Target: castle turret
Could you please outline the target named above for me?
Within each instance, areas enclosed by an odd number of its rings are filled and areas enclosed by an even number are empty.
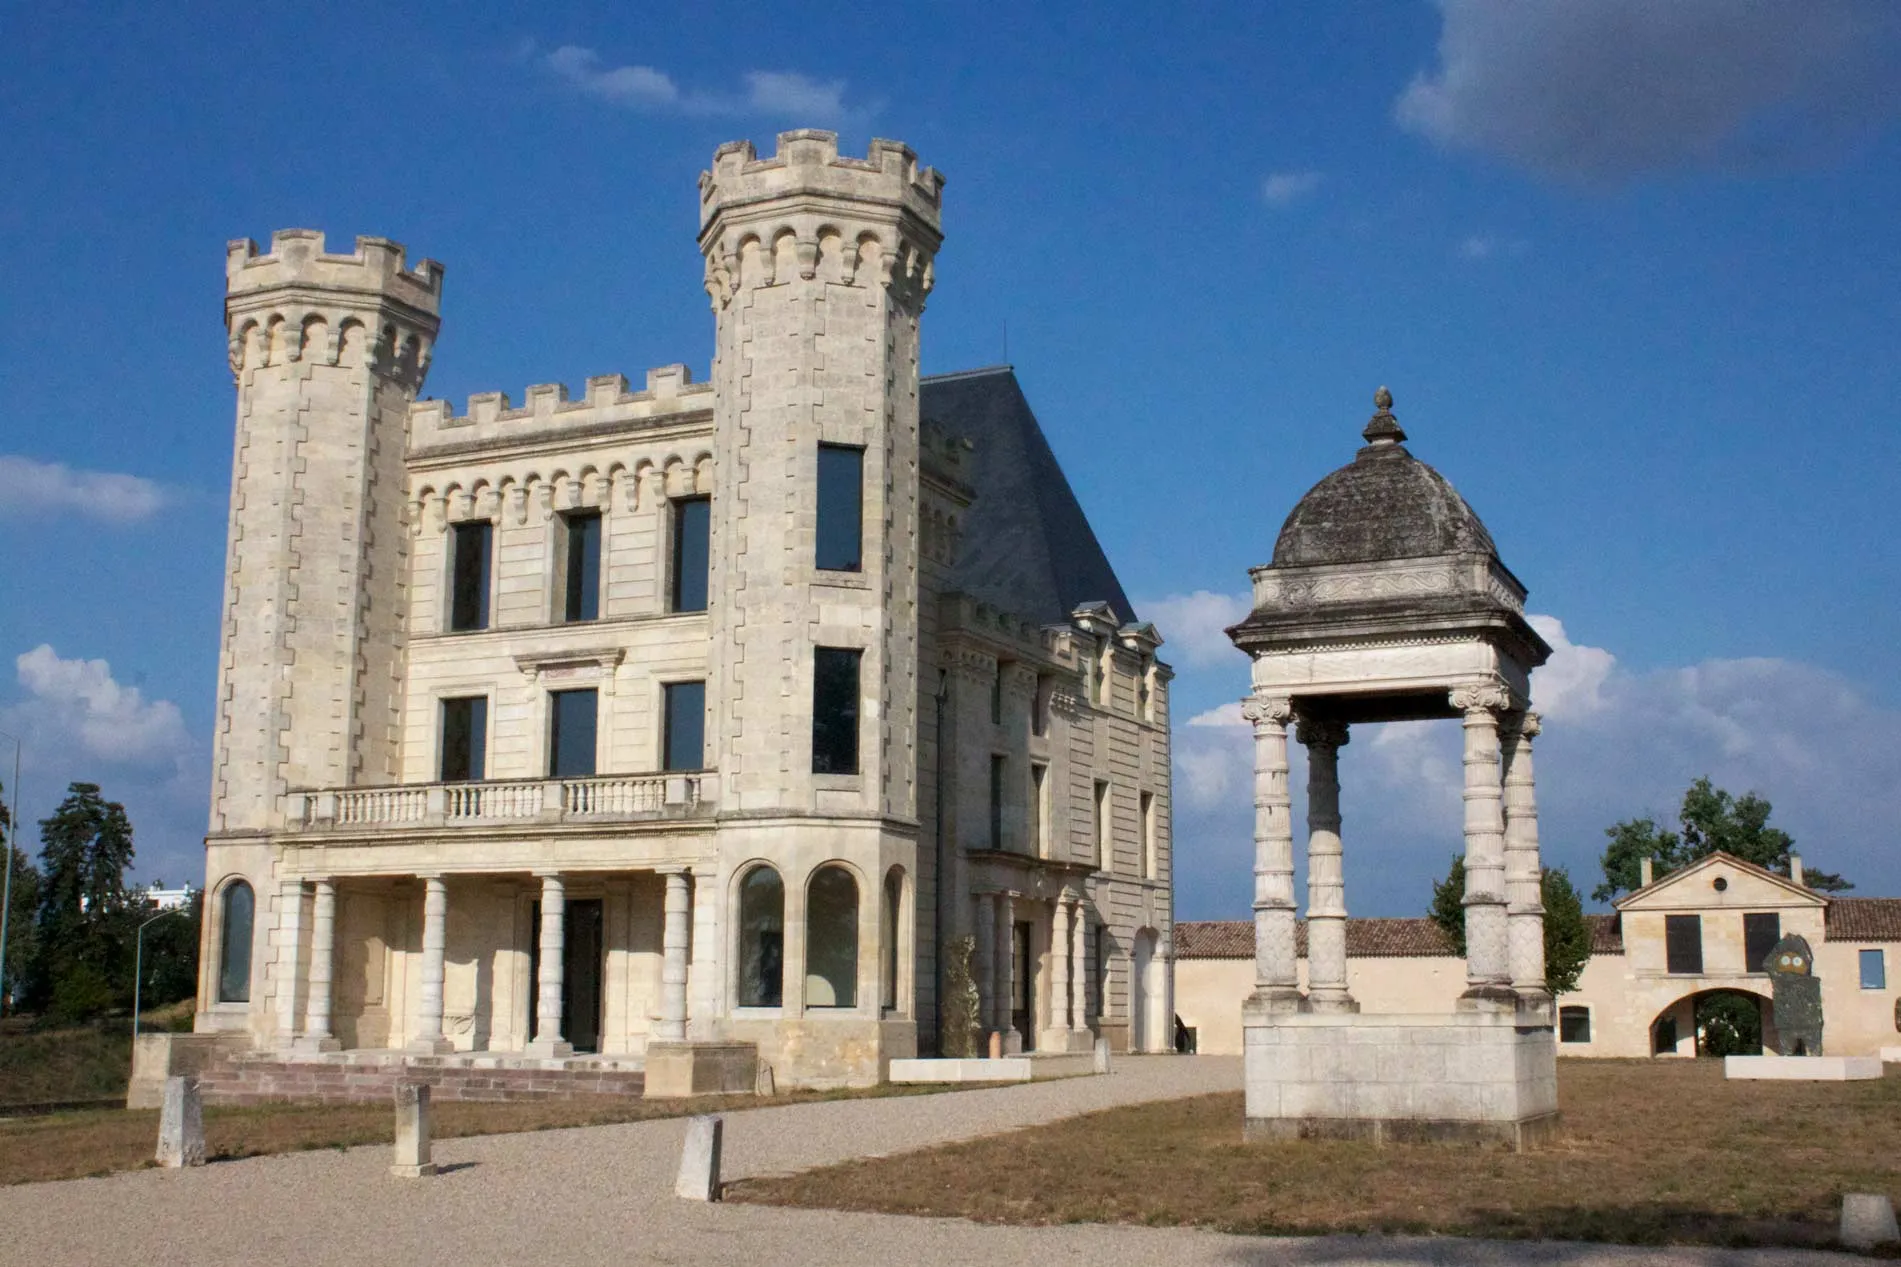
[[[268,255],[247,239],[228,247],[226,319],[238,398],[210,829],[214,836],[241,836],[273,827],[284,790],[393,781],[402,636],[400,599],[408,544],[403,519],[403,457],[407,411],[423,381],[437,331],[442,270],[433,260],[408,269],[402,245],[360,236],[352,254],[327,254],[318,231],[275,232]]]
[[[747,141],[721,146],[700,182],[705,282],[717,317],[715,441],[731,495],[716,498],[715,628],[720,672],[712,700],[726,806],[744,813],[839,812],[908,819],[916,814],[918,519],[918,328],[939,243],[942,178],[899,142],[873,140],[866,160],[840,156],[833,132],[799,131],[779,135],[777,155],[761,160]],[[801,723],[834,687],[844,689],[856,660],[856,735],[820,735]]]

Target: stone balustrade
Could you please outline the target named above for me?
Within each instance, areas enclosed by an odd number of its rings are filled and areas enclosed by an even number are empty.
[[[284,822],[291,831],[342,831],[485,826],[510,822],[560,823],[696,817],[711,812],[718,803],[718,775],[714,771],[614,775],[540,780],[509,780],[325,789],[286,794]]]

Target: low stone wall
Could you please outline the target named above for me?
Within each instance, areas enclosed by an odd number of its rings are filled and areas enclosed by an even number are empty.
[[[565,1100],[596,1096],[639,1098],[645,1093],[645,1073],[618,1062],[560,1062],[503,1064],[427,1057],[365,1061],[340,1059],[287,1060],[267,1055],[246,1055],[209,1064],[199,1077],[205,1103],[224,1105],[252,1105],[277,1102],[330,1103],[389,1103],[399,1082],[429,1085],[434,1101]]]

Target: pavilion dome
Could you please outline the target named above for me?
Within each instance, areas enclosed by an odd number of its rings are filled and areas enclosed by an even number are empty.
[[[1352,462],[1322,479],[1300,500],[1282,526],[1272,558],[1272,568],[1376,562],[1463,553],[1497,556],[1495,545],[1484,525],[1448,480],[1430,466],[1414,458],[1402,443],[1407,437],[1391,411],[1392,396],[1383,386],[1375,396],[1376,412],[1362,433],[1367,442]]]

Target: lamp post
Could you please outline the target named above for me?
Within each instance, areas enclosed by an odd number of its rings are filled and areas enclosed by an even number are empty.
[[[22,744],[18,737],[6,732],[0,732],[0,738],[11,740],[15,747],[14,778],[12,786],[12,808],[4,841],[0,843],[0,870],[4,870],[4,879],[0,881],[0,1017],[5,1015],[7,997],[6,980],[8,921],[11,905],[11,883],[13,871],[12,851],[19,828],[19,778]]]
[[[161,911],[149,918],[140,925],[135,936],[135,987],[133,1017],[133,1036],[135,1043],[139,1035],[142,982],[142,940],[145,929],[154,923],[169,916],[181,914],[183,909],[176,907]]]

